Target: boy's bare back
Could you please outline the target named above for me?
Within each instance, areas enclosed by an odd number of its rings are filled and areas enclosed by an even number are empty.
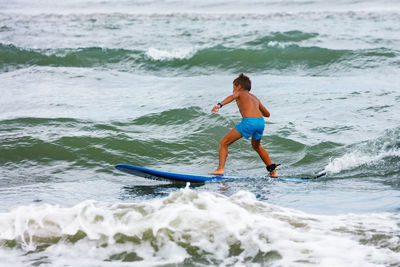
[[[241,89],[237,91],[232,95],[234,96],[240,112],[243,118],[253,117],[254,118],[268,117],[271,115],[270,114],[266,108],[265,108],[257,97],[249,92],[248,90]]]

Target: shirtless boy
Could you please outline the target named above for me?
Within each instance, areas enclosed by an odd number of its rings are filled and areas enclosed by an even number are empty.
[[[251,142],[253,148],[259,155],[266,165],[271,177],[279,177],[275,169],[277,165],[271,162],[268,152],[262,147],[260,143],[263,133],[265,125],[264,118],[262,117],[270,117],[270,112],[265,108],[257,97],[250,93],[251,87],[251,82],[249,78],[242,73],[233,81],[233,94],[225,98],[224,100],[213,107],[212,112],[217,113],[221,107],[235,100],[242,116],[242,121],[229,131],[226,135],[220,142],[219,147],[219,167],[209,174],[224,175],[224,168],[227,156],[228,156],[228,146],[243,136],[247,139],[251,136],[252,137]]]

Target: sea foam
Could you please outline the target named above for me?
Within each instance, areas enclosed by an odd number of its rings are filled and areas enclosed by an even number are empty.
[[[400,263],[399,253],[400,215],[387,213],[379,214],[325,216],[308,214],[258,201],[254,195],[243,190],[229,197],[214,193],[192,191],[187,187],[171,194],[167,197],[132,204],[85,201],[73,207],[67,208],[45,204],[41,205],[20,206],[7,213],[0,214],[0,255],[6,263],[13,258],[22,265],[29,261],[33,264],[37,264],[45,258],[51,266],[78,265],[90,260],[90,264],[117,265],[127,261],[133,266],[169,264],[227,265],[238,264],[262,264],[267,263],[273,266],[301,266],[305,264],[318,264],[318,266],[380,266]]]
[[[164,60],[181,59],[190,58],[196,51],[195,49],[189,48],[182,48],[166,51],[168,50],[163,50],[151,47],[146,51],[146,55],[150,58],[154,60]]]
[[[383,135],[375,139],[364,141],[349,148],[348,152],[339,157],[331,159],[325,168],[324,171],[331,174],[340,173],[340,172],[350,170],[361,167],[372,168],[378,168],[378,165],[387,166],[386,171],[390,171],[396,172],[396,167],[398,170],[398,165],[395,163],[400,156],[400,144],[397,140],[399,135],[399,128],[397,128],[386,130]]]
[[[356,151],[345,154],[342,156],[331,160],[329,164],[325,167],[324,171],[328,173],[334,174],[335,173],[339,173],[346,170],[350,170],[364,165],[371,165],[376,164],[382,160],[387,157],[400,157],[400,151],[396,150],[392,150],[388,151],[383,151],[376,154],[366,154],[360,151]]]

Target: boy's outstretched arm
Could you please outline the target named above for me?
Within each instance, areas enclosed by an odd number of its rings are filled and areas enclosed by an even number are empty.
[[[264,107],[260,101],[259,104],[259,108],[261,112],[263,115],[263,116],[268,117],[270,117],[270,113],[265,106]]]
[[[213,113],[217,113],[220,108],[225,105],[228,104],[234,100],[238,99],[239,97],[239,92],[238,94],[237,92],[227,97],[222,101],[218,104],[213,107],[211,112]],[[222,106],[218,105],[221,104]]]

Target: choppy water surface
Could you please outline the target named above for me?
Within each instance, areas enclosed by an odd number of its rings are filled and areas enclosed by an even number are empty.
[[[61,3],[39,1],[35,4],[21,1],[0,1],[0,256],[4,266],[123,266],[198,265],[345,266],[397,266],[400,262],[400,129],[399,125],[400,79],[400,7],[397,1],[269,1],[263,2],[165,1],[69,1]],[[265,167],[247,140],[240,140],[231,146],[226,168],[227,173],[248,178],[196,185],[177,184],[147,180],[119,172],[112,166],[122,163],[169,171],[203,174],[217,167],[218,141],[241,119],[234,103],[224,107],[218,115],[210,114],[211,107],[232,92],[232,80],[241,72],[245,72],[252,80],[252,90],[271,112],[262,142],[274,161],[280,163],[279,174],[290,177],[304,177],[326,172],[326,176],[317,180],[298,183],[278,181],[265,177]]]

